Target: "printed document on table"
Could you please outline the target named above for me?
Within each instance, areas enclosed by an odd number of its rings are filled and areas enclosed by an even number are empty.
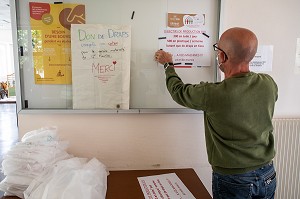
[[[155,176],[138,177],[138,180],[143,192],[145,199],[196,199],[183,183],[178,177],[175,173],[168,173],[170,174],[154,175]]]

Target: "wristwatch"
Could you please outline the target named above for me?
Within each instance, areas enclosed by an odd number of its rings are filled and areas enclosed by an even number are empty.
[[[164,69],[166,70],[169,66],[173,66],[174,64],[172,62],[168,62],[164,64]]]

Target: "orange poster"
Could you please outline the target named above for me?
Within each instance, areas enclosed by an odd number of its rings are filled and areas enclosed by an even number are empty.
[[[35,84],[72,84],[71,56],[71,41],[70,30],[71,24],[85,24],[85,6],[78,4],[55,4],[31,2],[29,3],[30,9],[30,15],[31,31],[33,51],[34,74]]]

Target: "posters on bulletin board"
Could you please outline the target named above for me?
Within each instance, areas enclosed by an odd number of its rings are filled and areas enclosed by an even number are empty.
[[[71,43],[70,30],[71,24],[85,24],[85,6],[80,4],[55,4],[31,2],[29,3],[30,13],[30,18],[33,53],[34,74],[35,84],[72,84],[71,65]]]
[[[78,24],[73,24],[71,29],[72,69],[72,73],[73,109],[129,109],[130,70],[131,33],[131,27],[127,25],[113,25],[91,24],[80,25]]]

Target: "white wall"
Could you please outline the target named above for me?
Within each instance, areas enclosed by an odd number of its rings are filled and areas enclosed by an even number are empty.
[[[101,160],[108,166],[113,169],[132,169],[156,167],[155,165],[160,165],[164,167],[177,166],[175,167],[198,166],[207,166],[206,162],[200,159],[207,159],[203,134],[199,133],[198,129],[203,129],[203,114],[188,114],[184,115],[176,114],[171,115],[165,114],[87,114],[19,114],[19,122],[20,134],[45,126],[57,126],[62,139],[70,141],[70,150],[74,155],[87,157],[91,158],[95,156]]]
[[[10,74],[14,73],[13,57],[12,50],[12,34],[11,29],[0,29],[0,82],[4,81],[5,83],[7,79],[7,75]]]
[[[11,31],[13,30],[9,29],[0,29],[0,42],[12,44],[12,33]]]

